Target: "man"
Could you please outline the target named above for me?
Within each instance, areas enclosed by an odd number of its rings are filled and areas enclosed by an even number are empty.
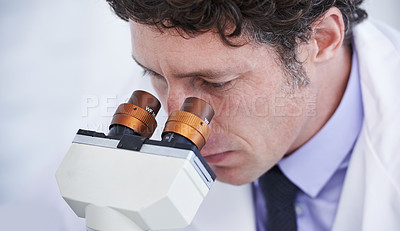
[[[218,180],[235,186],[217,184],[210,193],[210,200],[206,201],[188,230],[400,230],[400,156],[395,154],[398,149],[399,104],[395,102],[397,89],[400,85],[400,57],[399,53],[400,35],[387,27],[366,21],[355,26],[366,18],[366,12],[359,8],[363,0],[322,0],[304,1],[300,0],[230,1],[182,1],[178,0],[160,1],[139,0],[135,1],[107,0],[120,18],[130,21],[132,40],[132,57],[148,75],[164,107],[170,112],[178,109],[186,97],[195,96],[208,101],[217,112],[211,124],[212,134],[202,153],[216,174]]]

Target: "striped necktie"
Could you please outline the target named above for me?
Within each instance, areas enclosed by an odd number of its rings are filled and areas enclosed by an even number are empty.
[[[259,183],[264,196],[267,208],[267,218],[266,231],[297,231],[296,216],[294,206],[294,202],[299,188],[290,181],[282,172],[276,164],[275,166],[259,178]]]

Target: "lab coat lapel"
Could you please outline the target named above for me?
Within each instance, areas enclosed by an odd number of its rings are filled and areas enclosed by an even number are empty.
[[[395,49],[400,47],[395,41],[400,41],[400,35],[395,33],[390,35],[385,34],[389,29],[384,27],[379,29],[368,21],[358,26],[354,32],[355,44],[359,57],[359,63],[365,118],[363,127],[350,161],[333,229],[335,231],[346,231],[361,230],[365,231],[382,230],[399,230],[400,224],[400,170],[400,157],[398,153],[400,149],[400,122],[399,118],[400,108],[398,101],[400,81],[400,52]]]

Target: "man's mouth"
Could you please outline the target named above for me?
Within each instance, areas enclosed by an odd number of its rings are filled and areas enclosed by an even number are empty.
[[[214,164],[218,163],[222,161],[232,152],[228,151],[225,151],[227,152],[216,153],[205,155],[204,158],[205,159],[207,163]]]

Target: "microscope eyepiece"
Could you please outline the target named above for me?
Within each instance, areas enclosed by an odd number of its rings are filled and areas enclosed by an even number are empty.
[[[213,109],[208,103],[201,99],[194,97],[190,97],[186,98],[183,104],[179,110],[189,112],[197,116],[209,125],[210,122],[214,115],[214,111]]]
[[[119,139],[125,134],[138,135],[150,138],[157,127],[157,123],[155,117],[160,109],[161,105],[157,98],[150,94],[144,91],[136,90],[131,96],[127,103],[120,104],[114,115],[110,126],[110,130],[107,137]]]
[[[201,99],[194,97],[190,97],[185,99],[184,103],[179,110],[171,113],[166,123],[162,136],[162,141],[193,145],[199,150],[204,146],[210,135],[210,131],[209,124],[214,115],[214,111],[208,103]],[[155,117],[160,109],[161,105],[156,97],[144,91],[138,90],[133,93],[128,102],[119,105],[113,117],[108,135],[109,138],[117,139],[121,139],[123,135],[136,135],[150,138],[157,127],[157,123]]]
[[[210,122],[214,114],[214,111],[210,105],[206,102],[201,99],[194,97],[188,97],[184,102],[180,110],[171,113],[166,123],[162,136],[162,141],[172,142],[193,144],[200,150],[205,144],[210,134],[210,129],[208,125]]]
[[[136,105],[146,110],[147,111],[155,117],[159,111],[161,105],[159,101],[156,97],[149,93],[145,91],[139,90],[135,90],[132,94],[129,100],[128,99],[128,104],[131,104]]]

